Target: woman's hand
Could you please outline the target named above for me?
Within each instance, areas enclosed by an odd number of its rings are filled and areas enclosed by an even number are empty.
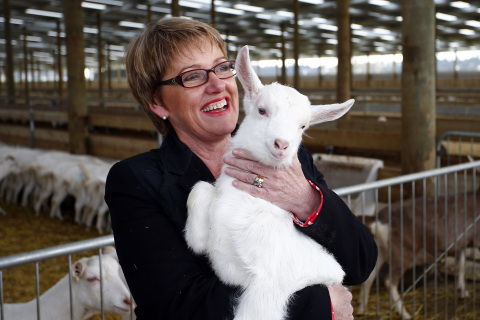
[[[353,315],[352,296],[351,292],[347,289],[341,284],[336,284],[328,287],[329,292],[333,308],[334,316],[335,320],[350,320],[354,319]]]
[[[223,162],[235,168],[226,168],[225,173],[230,176],[236,179],[233,183],[235,187],[248,193],[253,196],[261,198],[274,204],[287,211],[295,213],[299,219],[306,221],[311,214],[318,209],[321,200],[319,192],[315,190],[305,178],[298,158],[295,156],[290,166],[284,168],[278,169],[265,166],[254,160],[250,153],[243,149],[235,149],[233,152],[234,157],[225,158]],[[258,174],[264,179],[260,187],[254,185],[254,181]]]

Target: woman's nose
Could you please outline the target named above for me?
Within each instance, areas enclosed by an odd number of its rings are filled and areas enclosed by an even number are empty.
[[[221,79],[220,79],[213,71],[209,73],[209,77],[207,83],[207,90],[211,90],[213,92],[223,91],[225,88],[225,81]]]

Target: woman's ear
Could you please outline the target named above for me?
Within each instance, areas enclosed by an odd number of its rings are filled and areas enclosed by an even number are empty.
[[[168,118],[169,114],[168,110],[157,100],[159,99],[155,99],[155,101],[148,102],[148,104],[150,108],[151,111],[161,118]]]

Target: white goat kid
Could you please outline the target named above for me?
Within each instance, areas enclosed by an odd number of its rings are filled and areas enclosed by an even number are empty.
[[[330,285],[343,282],[344,272],[333,256],[315,241],[296,230],[290,213],[262,199],[254,197],[231,186],[233,179],[222,172],[214,185],[202,181],[195,185],[188,198],[188,216],[185,232],[186,241],[194,252],[208,255],[216,273],[224,283],[242,287],[243,291],[235,311],[235,320],[268,319],[279,320],[286,316],[289,298],[297,291],[314,284]],[[297,152],[303,133],[309,125],[337,119],[347,112],[353,103],[353,99],[341,104],[312,106],[307,97],[292,88],[275,83],[263,86],[250,64],[248,49],[245,45],[239,52],[236,62],[237,75],[245,90],[244,107],[246,115],[238,131],[231,141],[232,148],[244,148],[251,152],[256,159],[266,165],[279,168],[288,166]],[[232,156],[230,151],[226,156]]]
[[[100,280],[99,255],[83,258],[74,263],[71,271],[73,279],[72,283],[73,311],[73,320],[83,320],[101,312],[100,303]],[[103,302],[104,311],[113,313],[126,314],[130,312],[130,294],[125,284],[122,279],[123,275],[119,264],[113,255],[105,254],[102,258]],[[66,275],[53,286],[40,296],[40,318],[43,320],[65,320],[70,319],[70,312],[69,275]],[[5,320],[24,320],[37,319],[37,301],[34,299],[26,303],[8,304],[4,304],[4,314]]]

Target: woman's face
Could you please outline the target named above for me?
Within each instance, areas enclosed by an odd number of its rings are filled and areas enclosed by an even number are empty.
[[[152,105],[151,109],[160,117],[167,116],[180,139],[185,143],[214,143],[223,139],[233,131],[237,123],[239,111],[238,92],[235,77],[220,80],[213,72],[209,72],[209,80],[201,86],[190,88],[185,88],[179,85],[165,85],[161,88],[164,105]],[[195,69],[209,69],[227,59],[219,48],[208,41],[204,41],[200,46],[192,46],[183,50],[184,54],[179,55],[173,60],[164,80],[172,78],[184,72]]]

